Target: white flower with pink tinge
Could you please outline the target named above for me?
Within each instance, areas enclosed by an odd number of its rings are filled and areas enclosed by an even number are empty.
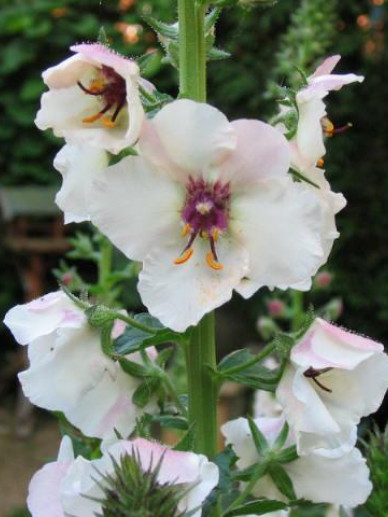
[[[356,82],[362,82],[365,77],[352,74],[332,74],[333,70],[340,60],[342,56],[336,55],[327,58],[307,80],[307,85],[300,90],[296,96],[299,118],[296,136],[290,141],[292,152],[292,167],[306,175],[314,182],[319,174],[323,175],[322,171],[315,169],[316,164],[325,154],[324,136],[332,136],[336,133],[341,132],[346,128],[335,128],[331,122],[326,118],[326,108],[323,100],[332,90],[339,90],[344,86]]]
[[[388,385],[388,357],[384,352],[383,345],[335,326],[321,319],[317,318],[301,340],[291,351],[290,361],[277,388],[276,395],[284,410],[287,420],[295,432],[299,453],[304,454],[312,449],[319,447],[329,449],[347,449],[355,443],[356,437],[355,427],[363,417],[375,412],[381,404]]]
[[[149,414],[157,410],[156,402],[152,402],[142,410],[132,403],[132,396],[141,382],[125,373],[118,364],[102,353],[99,331],[90,327],[84,314],[68,297],[65,293],[57,291],[23,305],[17,305],[6,314],[4,321],[18,342],[23,345],[28,345],[29,368],[18,375],[25,395],[37,406],[50,410],[63,412],[68,420],[88,436],[110,439],[115,436],[115,429],[123,436],[128,436],[133,430],[137,420],[146,410]],[[125,325],[119,321],[113,330],[113,337],[117,337],[124,331]],[[140,354],[136,353],[128,356],[131,361],[141,362]]]
[[[369,478],[369,471],[365,460],[358,449],[353,447],[348,452],[336,455],[322,449],[316,449],[308,454],[281,465],[292,480],[296,497],[318,503],[330,503],[355,507],[365,502],[373,488]],[[239,418],[228,422],[222,426],[221,430],[226,440],[226,444],[231,444],[238,458],[237,465],[238,469],[243,470],[255,464],[261,459],[254,443],[248,421],[244,418]],[[260,478],[252,490],[252,495],[259,498],[263,497],[283,501],[288,501],[286,497],[281,493],[270,476],[266,474]],[[286,421],[283,416],[275,418],[258,418],[253,421],[266,438],[271,447]],[[295,445],[295,438],[291,429],[284,448]]]
[[[109,157],[106,151],[83,144],[65,144],[57,154],[54,160],[54,166],[61,174],[63,178],[62,186],[56,196],[55,200],[60,209],[64,212],[64,223],[66,224],[74,222],[77,223],[90,220],[89,207],[89,198],[92,182],[98,178],[102,172],[109,164]]]
[[[319,202],[303,184],[293,182],[289,174],[290,149],[283,135],[269,125],[256,120],[240,120],[230,123],[224,115],[214,107],[187,100],[178,100],[164,107],[153,120],[145,123],[139,141],[139,156],[126,157],[120,163],[108,168],[102,180],[96,182],[91,197],[91,220],[129,258],[144,262],[139,279],[139,292],[149,311],[165,325],[177,331],[183,331],[189,326],[197,324],[203,315],[228,301],[234,289],[244,294],[244,278],[249,276],[255,283],[255,290],[263,286],[290,285],[309,278],[315,273],[323,255],[322,240],[331,237],[325,233],[324,218]]]
[[[63,137],[70,143],[85,143],[111,152],[115,154],[136,142],[144,119],[144,113],[139,95],[138,88],[140,82],[139,69],[136,62],[119,55],[100,43],[85,44],[69,47],[76,54],[43,72],[43,80],[50,90],[42,95],[41,108],[38,112],[35,122],[40,130],[52,128],[56,136]]]
[[[218,467],[204,456],[190,452],[178,452],[157,443],[140,438],[130,441],[120,440],[106,449],[100,459],[89,461],[80,456],[75,459],[69,438],[64,436],[57,461],[47,464],[35,474],[30,483],[27,504],[32,517],[63,517],[70,515],[77,517],[93,517],[101,512],[102,506],[98,500],[104,496],[101,486],[103,476],[114,474],[113,458],[117,463],[125,455],[136,455],[144,472],[156,465],[162,457],[161,467],[156,481],[162,485],[168,483],[181,486],[188,491],[178,505],[178,511],[193,512],[192,517],[200,517],[202,513],[201,506],[214,487],[218,484],[219,475]]]

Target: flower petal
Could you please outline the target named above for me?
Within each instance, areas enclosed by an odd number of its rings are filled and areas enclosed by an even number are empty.
[[[245,187],[249,184],[275,177],[280,177],[285,176],[288,171],[290,163],[290,150],[286,139],[279,131],[268,124],[257,120],[243,120],[235,121],[231,123],[237,138],[237,144],[235,150],[230,154],[221,167],[221,177],[225,180],[231,180],[233,188]]]
[[[47,336],[54,332],[59,326],[66,328],[81,328],[84,324],[86,319],[82,310],[76,307],[66,294],[61,291],[57,291],[46,295],[30,302],[26,304],[18,305],[8,311],[4,319],[4,323],[11,331],[15,338],[20,344],[25,345],[43,336]]]
[[[128,258],[141,261],[153,246],[180,235],[180,211],[183,205],[185,193],[179,184],[157,173],[140,157],[129,157],[125,158],[115,165],[107,168],[100,181],[95,183],[91,195],[91,220]]]
[[[297,460],[286,465],[286,470],[292,479],[297,498],[303,498],[318,503],[322,502],[347,505],[353,507],[363,504],[371,493],[372,485],[369,479],[369,472],[365,460],[358,449],[354,448],[352,451],[337,458],[328,457],[322,454],[317,453],[302,457]]]
[[[319,65],[315,71],[309,78],[309,80],[324,75],[332,74],[331,73],[340,60],[341,59],[341,55],[334,55],[327,58]]]
[[[270,180],[262,183],[256,187],[252,187],[249,192],[237,197],[232,201],[231,216],[231,228],[234,236],[238,237],[249,253],[250,263],[250,270],[247,276],[259,286],[291,285],[305,280],[315,274],[322,261],[323,251],[320,239],[320,234],[322,226],[322,211],[318,199],[305,189],[304,185],[294,182],[288,177],[281,180]]]
[[[238,285],[242,277],[246,274],[248,267],[248,258],[246,250],[233,240],[223,235],[217,243],[217,251],[220,262],[225,266],[222,270],[215,271],[207,265],[205,257],[210,248],[207,242],[201,242],[199,237],[194,244],[194,253],[188,262],[180,265],[174,264],[174,259],[178,257],[184,245],[180,249],[176,243],[166,244],[153,249],[151,253],[145,257],[142,271],[140,275],[138,288],[143,302],[152,314],[156,317],[166,326],[176,331],[181,332],[191,325],[196,325],[205,314],[225,303],[231,298],[233,289]]]
[[[220,163],[231,151],[235,149],[236,139],[233,129],[226,117],[218,110],[210,105],[199,103],[186,99],[182,99],[171,103],[161,109],[152,121],[162,144],[171,160],[179,167],[186,169],[192,173],[203,174],[206,180],[206,175],[210,173],[211,167]],[[142,141],[139,148],[142,149]]]
[[[107,153],[103,150],[83,145],[73,145],[67,144],[59,151],[54,160],[54,167],[62,174],[63,178],[62,186],[56,197],[56,203],[64,213],[64,220],[65,224],[90,220],[89,198],[93,180],[99,178],[102,170],[108,166],[109,160]]]

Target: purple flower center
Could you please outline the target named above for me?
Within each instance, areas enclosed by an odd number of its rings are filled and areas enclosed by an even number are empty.
[[[227,230],[228,224],[228,217],[230,197],[230,184],[217,181],[214,183],[206,182],[203,178],[195,179],[190,177],[186,186],[187,192],[184,206],[181,214],[184,225],[182,233],[184,237],[188,236],[188,242],[180,257],[173,261],[177,264],[181,264],[188,261],[193,253],[192,245],[197,236],[209,241],[210,250],[206,257],[207,264],[212,268],[218,271],[224,267],[219,263],[216,249],[216,243],[220,235]]]
[[[103,123],[106,127],[111,128],[115,126],[115,122],[119,114],[126,102],[126,85],[125,81],[113,68],[103,65],[98,71],[98,76],[90,82],[88,87],[84,86],[80,81],[76,82],[83,92],[88,95],[99,97],[102,102],[102,109],[95,114],[82,120],[85,123],[91,123],[98,120],[112,109],[112,116],[103,118]]]

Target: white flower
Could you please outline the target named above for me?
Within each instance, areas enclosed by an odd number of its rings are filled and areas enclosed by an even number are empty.
[[[94,148],[84,144],[66,144],[58,153],[54,160],[54,167],[60,172],[63,177],[63,181],[62,186],[56,196],[56,203],[64,213],[64,220],[65,224],[90,220],[89,209],[89,197],[92,183],[109,164],[108,154],[102,149]]]
[[[279,132],[263,122],[252,120],[241,120],[229,123],[225,116],[213,107],[187,100],[179,100],[164,107],[151,122],[145,123],[139,142],[140,156],[126,158],[116,165],[108,168],[102,181],[96,182],[92,196],[91,218],[94,224],[111,239],[113,243],[131,259],[143,261],[143,269],[140,275],[139,292],[148,310],[165,325],[180,332],[197,323],[204,314],[228,301],[234,288],[238,291],[248,275],[255,283],[255,290],[266,285],[291,285],[309,278],[315,273],[324,253],[321,242],[324,215],[317,201],[304,186],[293,182],[288,173],[290,152],[287,142]]]
[[[40,129],[52,128],[56,136],[64,137],[69,143],[85,143],[111,152],[115,154],[136,142],[144,119],[144,114],[138,91],[139,77],[139,68],[135,62],[117,54],[100,43],[74,45],[70,49],[77,54],[43,72],[43,80],[50,90],[42,95],[41,108],[37,114],[35,122]]]
[[[344,330],[317,318],[302,339],[291,351],[290,363],[286,369],[276,391],[277,398],[283,407],[287,420],[295,431],[299,453],[303,454],[314,448],[319,447],[330,449],[347,448],[356,442],[355,428],[361,417],[366,416],[377,410],[381,403],[388,386],[388,358],[382,345],[371,340]]]
[[[100,485],[103,481],[101,477],[114,474],[112,458],[119,463],[122,456],[136,454],[140,460],[141,468],[146,471],[156,465],[163,456],[160,470],[157,476],[157,482],[161,485],[167,483],[180,485],[188,491],[179,504],[178,510],[188,512],[199,509],[193,513],[193,517],[200,517],[202,512],[200,507],[213,488],[218,484],[219,473],[216,465],[208,461],[205,456],[189,452],[174,451],[160,444],[139,438],[132,441],[121,440],[106,449],[100,459],[89,461],[80,456],[74,460],[71,449],[65,452],[64,448],[69,449],[68,439],[64,438],[61,448],[61,452],[57,461],[46,465],[33,476],[29,488],[29,493],[27,501],[28,507],[33,517],[63,517],[68,514],[77,517],[93,517],[101,512],[101,503],[91,498],[101,499],[104,495]]]
[[[324,141],[324,135],[331,136],[337,131],[331,123],[326,118],[326,108],[322,99],[328,95],[330,91],[341,89],[343,86],[354,82],[362,82],[364,77],[353,74],[331,74],[332,71],[341,58],[337,54],[326,59],[307,80],[307,85],[298,92],[296,96],[299,117],[296,135],[290,142],[292,150],[292,167],[301,172],[308,173],[308,178],[315,182],[313,170],[319,160],[326,152]]]
[[[6,314],[4,322],[10,329],[18,342],[23,345],[28,344],[29,368],[18,375],[24,392],[34,405],[50,410],[62,411],[68,420],[86,435],[108,439],[114,435],[114,428],[123,436],[127,436],[133,431],[137,419],[144,411],[154,412],[157,405],[153,402],[142,410],[133,404],[132,396],[140,381],[124,373],[118,363],[111,360],[101,350],[99,331],[90,327],[83,312],[63,292],[57,291],[23,305],[17,305]],[[129,356],[132,361],[141,362],[140,355],[136,353]]]
[[[317,503],[323,503],[342,504],[354,507],[365,502],[372,489],[372,485],[369,480],[369,472],[365,461],[358,449],[354,448],[348,452],[336,457],[321,449],[316,450],[291,462],[281,465],[285,470],[292,480],[296,496]],[[260,457],[254,444],[248,422],[245,418],[239,418],[225,424],[221,429],[226,439],[226,444],[231,444],[238,457],[237,467],[242,470],[258,462]],[[266,474],[257,482],[252,491],[253,496],[285,501],[285,497],[278,489],[270,476]],[[270,444],[272,444],[284,425],[284,417],[278,418],[257,418],[254,422],[265,436]],[[285,446],[289,447],[295,443],[291,432]]]

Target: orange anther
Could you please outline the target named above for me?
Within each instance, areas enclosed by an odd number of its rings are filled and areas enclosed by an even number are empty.
[[[99,119],[103,116],[103,113],[100,112],[92,116],[88,117],[82,119],[82,122],[86,123],[90,123],[94,122]]]
[[[324,167],[325,162],[323,158],[319,158],[317,162],[317,167],[322,168]]]
[[[174,260],[174,264],[179,265],[185,263],[190,259],[194,252],[194,250],[193,248],[189,248],[179,257]]]
[[[111,129],[115,127],[115,122],[110,119],[111,118],[105,117],[102,122],[105,127],[109,129]]]
[[[183,237],[187,236],[190,232],[191,231],[191,227],[190,224],[187,223],[182,227],[181,232],[182,237]]]
[[[208,266],[216,271],[221,270],[225,267],[224,266],[215,260],[211,251],[206,254],[206,261]]]
[[[219,230],[216,228],[215,227],[212,231],[212,235],[214,242],[217,242],[219,237]]]

